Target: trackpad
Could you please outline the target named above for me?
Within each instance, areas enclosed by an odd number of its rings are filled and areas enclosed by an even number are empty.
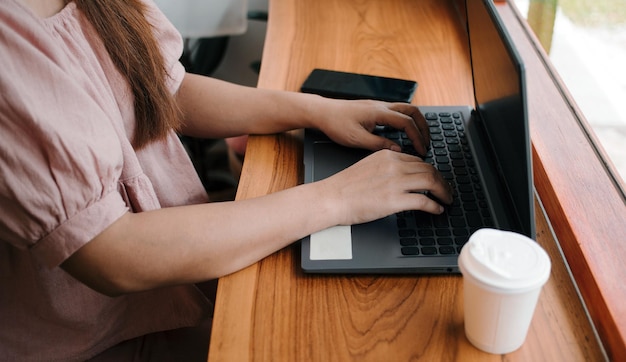
[[[310,235],[310,260],[348,260],[352,259],[352,243],[351,226],[336,226],[315,233]]]
[[[313,181],[318,181],[337,173],[357,162],[371,153],[371,151],[346,147],[330,142],[315,142],[313,150],[313,160],[314,164],[313,171]]]

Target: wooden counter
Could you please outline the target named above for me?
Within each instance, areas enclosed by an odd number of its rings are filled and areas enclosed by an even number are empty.
[[[235,361],[258,360],[281,361],[407,361],[411,360],[440,361],[456,360],[471,361],[501,360],[502,356],[483,353],[468,343],[463,331],[462,281],[461,276],[375,276],[305,275],[300,270],[298,244],[290,246],[239,272],[220,279],[209,356],[209,361]],[[420,83],[413,103],[420,105],[454,105],[473,104],[466,31],[455,0],[424,0],[348,1],[344,0],[270,0],[270,16],[258,87],[297,91],[308,73],[315,67],[412,79]],[[553,265],[550,279],[543,289],[526,342],[520,349],[506,356],[509,361],[598,361],[606,358],[563,257],[553,229],[563,234],[562,220],[547,219],[540,198],[550,211],[563,209],[551,171],[540,156],[545,151],[544,126],[536,126],[544,105],[535,92],[529,104],[531,116],[531,135],[534,143],[535,183],[540,196],[536,198],[537,240],[550,255]],[[302,181],[302,146],[299,131],[279,135],[250,137],[237,199],[251,198],[294,186]],[[540,61],[515,13],[506,5],[497,5],[507,23],[515,26],[512,36],[525,44],[519,49],[524,58],[534,57],[528,70],[529,93],[553,79],[535,80]],[[607,348],[612,358],[620,355],[619,342]],[[610,304],[603,299],[601,309]],[[623,337],[614,338],[623,345]]]

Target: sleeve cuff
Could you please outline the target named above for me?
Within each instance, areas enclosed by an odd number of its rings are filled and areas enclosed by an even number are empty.
[[[111,192],[99,201],[68,220],[57,228],[51,233],[38,242],[32,249],[34,257],[40,262],[50,268],[58,267],[61,264],[75,252],[98,235],[112,224],[129,210],[118,192]]]

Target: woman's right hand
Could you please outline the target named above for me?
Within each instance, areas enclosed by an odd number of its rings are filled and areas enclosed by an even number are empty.
[[[387,150],[382,150],[372,154],[346,169],[326,179],[319,181],[324,197],[334,205],[330,208],[336,213],[337,224],[348,225],[362,223],[375,220],[397,212],[408,210],[420,210],[435,214],[443,213],[444,206],[425,194],[430,194],[443,203],[448,204],[452,203],[452,192],[450,186],[435,168],[418,157],[398,152]]]

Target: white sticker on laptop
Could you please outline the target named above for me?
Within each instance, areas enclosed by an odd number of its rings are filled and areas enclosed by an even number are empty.
[[[310,260],[348,260],[352,259],[352,249],[351,226],[335,226],[310,235]]]

